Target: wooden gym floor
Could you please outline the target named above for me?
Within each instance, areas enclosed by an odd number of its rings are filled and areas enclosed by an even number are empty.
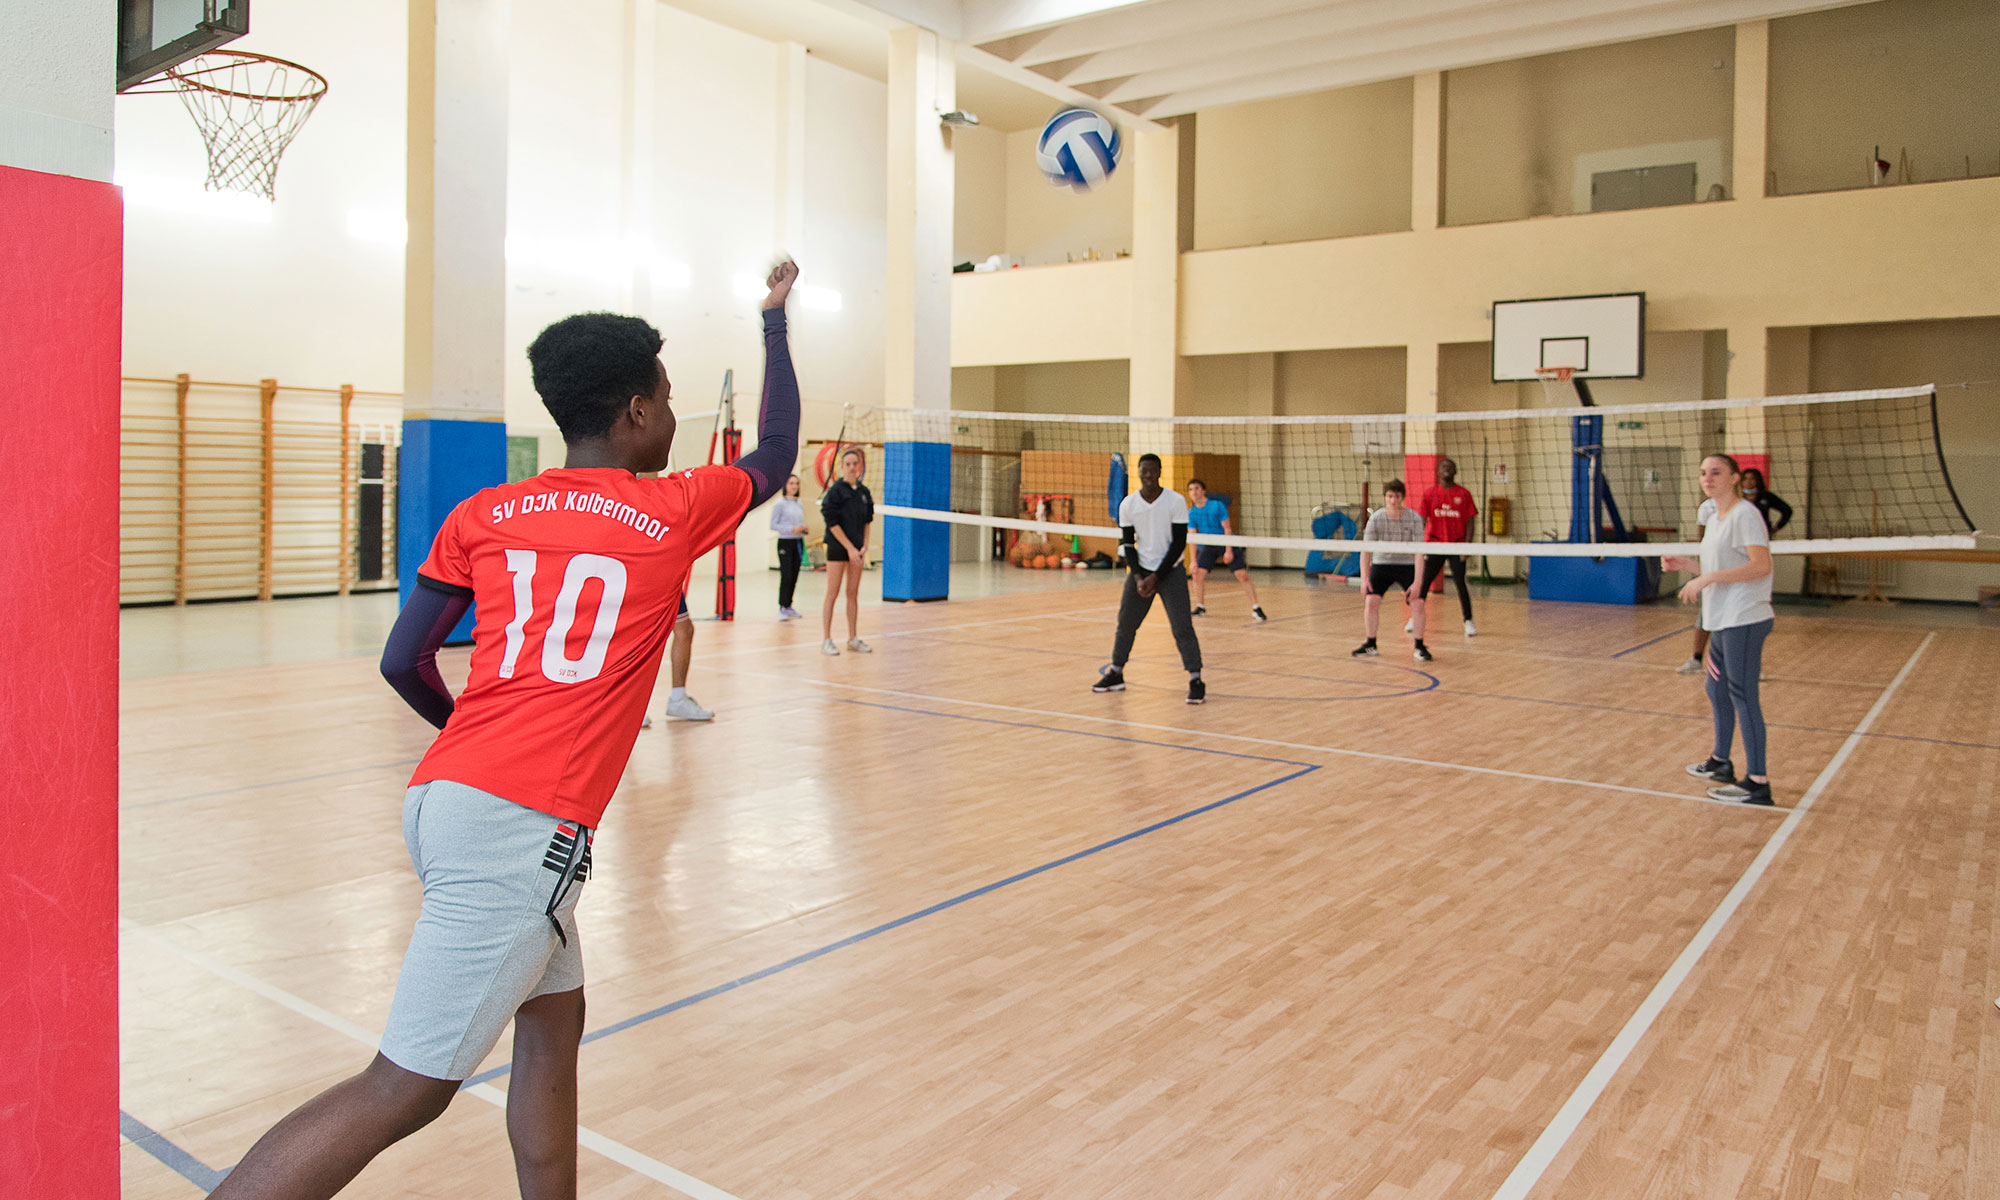
[[[1780,610],[1764,691],[1780,810],[1711,804],[1682,768],[1709,748],[1701,683],[1672,669],[1687,653],[1687,612],[1482,599],[1469,642],[1447,597],[1436,662],[1420,671],[1394,631],[1380,660],[1357,662],[1359,595],[1260,571],[1272,623],[1255,627],[1233,582],[1214,587],[1202,634],[1211,702],[1190,709],[1164,620],[1153,615],[1119,696],[1087,691],[1112,637],[1114,576],[981,571],[969,600],[864,612],[875,655],[821,656],[816,621],[776,625],[758,579],[735,625],[701,624],[691,690],[718,718],[642,733],[582,899],[592,1035],[582,1054],[584,1196],[794,1198],[1646,1197],[1927,1198],[2000,1196],[2000,835],[2000,625],[1943,608]],[[193,1197],[286,1110],[368,1060],[419,898],[399,834],[401,787],[431,732],[378,681],[372,660],[392,597],[127,612],[123,821],[125,1195]],[[347,1196],[481,1198],[514,1195],[502,1115],[507,1076],[492,1072],[438,1121],[365,1171]]]

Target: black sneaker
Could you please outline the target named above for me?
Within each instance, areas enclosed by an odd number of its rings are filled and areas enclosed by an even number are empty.
[[[1190,679],[1186,702],[1190,705],[1199,705],[1205,703],[1205,683],[1198,675]]]
[[[1379,654],[1375,639],[1369,639],[1350,653],[1353,657],[1373,657]]]
[[[1191,611],[1191,616],[1199,617],[1207,615],[1207,611],[1204,605],[1195,605]]]
[[[1258,622],[1265,622],[1269,620],[1268,616],[1260,606],[1253,606],[1253,615]]]
[[[1434,656],[1422,642],[1417,642],[1414,648],[1413,656],[1416,661],[1423,662],[1434,662]]]
[[[1093,692],[1100,693],[1105,693],[1125,690],[1126,684],[1123,678],[1121,670],[1115,667],[1106,667],[1101,669],[1100,676],[1092,688]]]
[[[1774,803],[1769,782],[1743,781],[1708,789],[1710,799],[1771,807]]]
[[[1736,780],[1731,763],[1725,759],[1719,759],[1712,756],[1702,762],[1688,765],[1685,770],[1692,776],[1703,778],[1720,785],[1733,784]]]

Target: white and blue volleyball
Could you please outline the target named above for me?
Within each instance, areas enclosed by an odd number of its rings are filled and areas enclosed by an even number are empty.
[[[1089,109],[1073,108],[1058,113],[1047,123],[1038,140],[1036,151],[1037,165],[1051,183],[1081,192],[1089,191],[1105,182],[1117,167],[1121,151],[1120,136],[1115,126],[1107,118]]]

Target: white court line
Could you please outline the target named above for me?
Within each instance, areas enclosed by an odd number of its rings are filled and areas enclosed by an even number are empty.
[[[719,673],[759,677],[828,688],[844,688],[856,691],[1046,717],[1089,722],[1341,756],[1361,758],[1546,783],[1569,785],[1714,805],[1742,811],[1767,813],[1791,811],[1783,808],[1766,808],[1682,793],[1544,775],[1380,753],[1217,732],[962,699],[731,668],[718,668]]]
[[[871,637],[878,641],[954,630],[1041,620],[1053,617],[1065,617],[1104,612],[1104,605],[1086,609],[1066,610],[1055,613],[1038,613],[1012,617],[873,633]],[[781,651],[807,649],[817,652],[820,648],[819,642],[803,641],[797,642],[716,652],[712,654],[694,656],[693,662],[707,662],[733,658],[748,657]],[[979,599],[994,599],[999,597],[983,597]]]
[[[205,954],[181,947],[163,934],[121,916],[120,929],[213,974],[364,1045],[373,1052],[379,1045],[379,1034]],[[578,1143],[631,1170],[699,1200],[738,1200],[729,1194],[579,1124]],[[463,1091],[504,1110],[507,1093],[482,1082]]]
[[[1937,635],[1933,631],[1926,636],[1778,829],[1638,1008],[1498,1190],[1492,1200],[1525,1200],[1620,1068],[1752,890],[1809,809],[1828,786]]]

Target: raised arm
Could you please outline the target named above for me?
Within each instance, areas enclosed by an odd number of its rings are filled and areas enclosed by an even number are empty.
[[[800,415],[800,392],[788,344],[785,303],[799,270],[789,259],[774,269],[767,281],[770,291],[763,304],[763,318],[766,361],[756,447],[735,464],[752,478],[752,494],[749,507],[753,508],[780,492],[797,458]]]
[[[436,584],[419,575],[419,582],[397,618],[385,645],[380,666],[382,675],[413,710],[441,730],[455,709],[454,698],[442,680],[435,661],[437,651],[471,605],[471,592]]]

